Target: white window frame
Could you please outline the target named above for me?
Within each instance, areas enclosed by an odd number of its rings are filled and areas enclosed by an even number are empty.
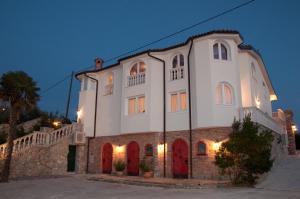
[[[212,49],[213,59],[215,60],[226,61],[230,61],[231,59],[231,55],[229,46],[223,42],[215,42],[214,44],[213,42]],[[221,46],[222,44],[225,48],[227,53],[227,59],[223,59],[222,56],[222,50]],[[214,55],[214,48],[215,44],[217,44],[218,50],[218,58],[215,58]]]
[[[169,101],[170,103],[169,108],[169,112],[173,113],[180,112],[184,112],[188,110],[188,98],[186,90],[179,90],[181,91],[170,92],[169,95]],[[176,95],[177,101],[177,106],[175,111],[172,110],[172,95]],[[185,107],[187,108],[183,109],[182,110],[181,98],[181,94],[184,93],[185,93]]]
[[[127,110],[126,112],[128,116],[136,115],[138,114],[142,114],[146,113],[146,99],[145,95],[136,95],[138,96],[134,96],[128,97],[126,101],[127,105]],[[140,98],[144,98],[144,110],[143,112],[139,112],[139,100]],[[132,113],[129,112],[130,108],[129,110],[130,107],[129,102],[131,100],[134,99],[134,112]]]
[[[215,103],[218,105],[233,106],[235,103],[235,99],[234,90],[233,88],[229,83],[225,82],[220,82],[220,84],[219,82],[215,88]],[[226,103],[225,88],[225,86],[228,86],[230,88],[231,94],[231,103]],[[218,103],[217,97],[218,93],[217,95],[217,90],[220,85],[221,87],[221,103]]]

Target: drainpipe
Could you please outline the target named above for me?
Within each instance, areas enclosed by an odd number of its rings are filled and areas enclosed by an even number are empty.
[[[166,91],[165,76],[165,61],[157,57],[151,55],[149,51],[148,53],[147,53],[150,58],[151,57],[156,60],[161,61],[159,62],[163,63],[163,144],[164,148],[163,151],[163,176],[166,177],[166,151],[165,147],[166,139],[166,93],[165,95]]]
[[[190,70],[190,55],[193,44],[193,40],[192,38],[188,53],[187,61],[188,61],[187,67],[188,71],[188,90],[189,108],[189,134],[190,150],[189,149],[190,153],[189,155],[190,157],[190,178],[193,178],[193,166],[192,151],[193,147],[192,138],[192,125],[191,116],[192,118],[191,111],[191,87]]]
[[[86,77],[91,79],[95,81],[96,81],[96,88],[95,105],[94,122],[94,127],[93,138],[95,138],[96,134],[97,118],[97,109],[98,93],[98,82],[99,84],[98,80],[92,77],[87,75],[88,74],[84,74]],[[87,154],[86,173],[88,173],[89,165],[89,151],[90,141],[90,137],[87,137]]]

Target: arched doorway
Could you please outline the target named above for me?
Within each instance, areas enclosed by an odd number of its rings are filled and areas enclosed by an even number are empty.
[[[127,147],[127,174],[129,175],[138,176],[139,174],[139,146],[137,142],[133,141],[129,143]]]
[[[173,143],[172,148],[172,167],[173,177],[176,178],[188,178],[188,146],[186,142],[184,140],[180,139],[176,139]]]
[[[113,148],[111,144],[110,143],[106,143],[103,147],[102,154],[102,172],[105,173],[110,174],[112,170],[112,160]]]

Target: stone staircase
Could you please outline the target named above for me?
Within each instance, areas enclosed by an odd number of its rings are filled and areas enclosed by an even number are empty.
[[[72,123],[74,124],[67,125],[62,127],[62,128],[48,132],[40,131],[35,131],[32,133],[14,140],[14,144],[13,155],[19,153],[20,153],[26,150],[37,146],[42,147],[48,147],[57,143],[66,137],[73,135],[76,131],[80,130],[80,125],[76,123]],[[7,143],[0,145],[0,159],[4,158],[7,151]]]

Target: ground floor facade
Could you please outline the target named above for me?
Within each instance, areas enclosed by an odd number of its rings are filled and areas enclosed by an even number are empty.
[[[113,163],[119,160],[125,161],[126,166],[124,173],[127,175],[143,175],[139,168],[139,164],[144,158],[148,165],[151,165],[155,177],[182,178],[190,178],[188,177],[207,179],[217,179],[221,178],[218,169],[214,164],[214,160],[215,154],[222,141],[227,139],[232,130],[231,127],[220,127],[218,128],[205,128],[192,130],[191,135],[189,131],[178,131],[162,133],[163,132],[154,132],[136,133],[123,135],[98,137],[89,140],[89,148],[88,173],[115,173]]]

